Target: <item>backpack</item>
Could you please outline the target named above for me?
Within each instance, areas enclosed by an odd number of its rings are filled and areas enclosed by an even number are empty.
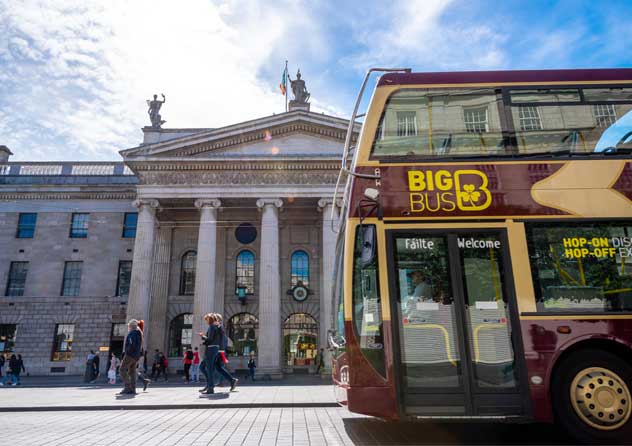
[[[186,353],[186,358],[189,360],[193,360],[194,358],[193,352],[189,350]]]

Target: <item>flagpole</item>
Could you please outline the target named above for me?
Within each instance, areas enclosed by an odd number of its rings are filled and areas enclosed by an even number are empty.
[[[288,110],[288,96],[287,89],[288,71],[288,62],[286,59],[285,64],[285,75],[286,83],[285,102],[285,111],[287,114]]]

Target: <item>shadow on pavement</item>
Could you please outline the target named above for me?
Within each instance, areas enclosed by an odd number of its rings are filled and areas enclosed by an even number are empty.
[[[229,398],[229,394],[227,393],[215,393],[213,394],[201,394],[200,397],[201,399],[216,400],[220,400]]]
[[[446,422],[442,423],[422,422],[388,422],[375,419],[353,418],[343,419],[345,429],[350,439],[357,445],[573,445],[578,444],[553,425],[541,424],[507,424],[474,422],[470,423],[464,423]]]

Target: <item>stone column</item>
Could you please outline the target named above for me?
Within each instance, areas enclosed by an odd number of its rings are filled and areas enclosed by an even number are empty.
[[[164,226],[162,225],[158,228],[154,258],[154,264],[152,290],[149,314],[149,321],[145,336],[150,356],[155,349],[162,351],[166,348],[166,331],[168,322],[166,319],[169,284],[170,264],[173,225]]]
[[[134,201],[133,205],[139,209],[138,215],[136,235],[134,247],[132,271],[129,296],[128,299],[127,314],[128,320],[132,318],[139,319],[149,320],[149,307],[151,296],[152,270],[156,219],[155,216],[155,210],[159,204],[157,200],[151,199],[141,199]]]
[[[322,212],[322,246],[321,257],[322,261],[321,265],[320,300],[320,344],[319,348],[325,348],[325,364],[326,372],[331,370],[331,360],[330,353],[327,348],[328,344],[328,333],[332,326],[334,319],[334,312],[338,310],[333,308],[333,296],[332,291],[334,268],[336,260],[336,247],[338,224],[338,206],[334,206],[332,198],[324,198],[318,201],[319,210]],[[332,209],[333,211],[333,222],[332,219]]]
[[[200,220],[197,251],[195,290],[193,310],[193,331],[192,342],[194,346],[199,346],[201,340],[197,333],[206,332],[207,326],[201,317],[208,312],[220,312],[224,310],[218,306],[215,293],[217,245],[217,213],[221,204],[220,200],[213,198],[199,199],[195,201],[195,206],[200,209]]]
[[[281,334],[280,299],[281,295],[279,261],[279,231],[278,212],[284,202],[280,199],[260,199],[255,202],[262,213],[261,224],[260,252],[259,289],[259,306],[258,373],[264,373],[276,377],[281,375],[280,361],[281,357]]]

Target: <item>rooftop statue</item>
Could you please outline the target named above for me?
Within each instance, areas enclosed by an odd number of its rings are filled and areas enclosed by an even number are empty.
[[[149,108],[148,112],[153,129],[154,128],[161,128],[161,125],[167,121],[161,120],[161,116],[159,113],[161,107],[166,101],[165,95],[161,94],[163,100],[161,101],[157,100],[157,95],[153,95],[153,100],[147,100],[147,104]]]
[[[299,69],[296,75],[296,80],[292,80],[288,75],[288,79],[290,80],[292,92],[293,92],[294,98],[291,102],[298,104],[307,104],[310,97],[310,93],[307,90],[305,86],[305,81],[301,79],[301,74]]]

